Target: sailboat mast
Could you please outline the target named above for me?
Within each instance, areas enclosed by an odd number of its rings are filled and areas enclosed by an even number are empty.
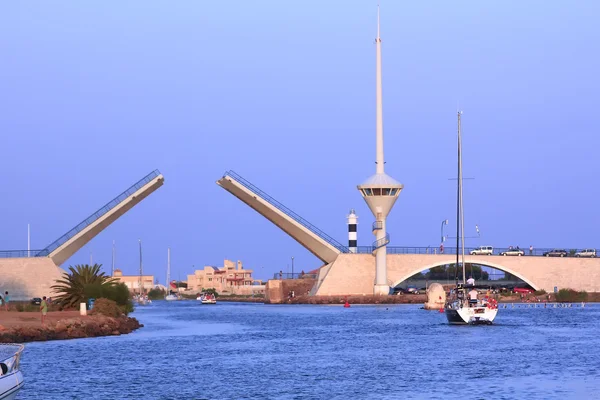
[[[462,258],[463,284],[467,283],[466,282],[465,265],[465,251],[464,228],[464,218],[463,195],[463,188],[462,155],[462,139],[461,120],[461,116],[462,112],[458,111],[458,132],[459,154],[459,176],[460,210],[461,236]]]
[[[112,252],[112,271],[111,276],[114,277],[115,265],[115,242],[113,239]]]
[[[167,297],[170,293],[170,248],[168,248],[168,259],[167,272],[166,291],[166,295]]]
[[[140,296],[144,295],[143,294],[142,281],[143,270],[142,257],[142,246],[141,239],[139,239],[139,259],[140,263],[139,268],[139,284]]]
[[[456,226],[456,256],[455,275],[455,279],[457,285],[458,283],[458,270],[459,266],[460,242],[461,235],[460,234],[460,225],[461,203],[461,161],[460,163],[461,155],[461,147],[460,124],[460,110],[458,113],[458,118],[457,147],[458,151],[457,158],[457,169],[458,167],[457,176],[457,206],[456,219],[457,217]]]

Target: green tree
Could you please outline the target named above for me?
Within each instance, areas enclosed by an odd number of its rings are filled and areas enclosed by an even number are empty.
[[[164,290],[156,288],[152,288],[148,293],[148,295],[149,299],[153,300],[164,299],[166,294],[166,293]]]
[[[106,276],[104,272],[100,272],[101,265],[95,263],[93,266],[87,265],[78,265],[69,267],[70,272],[64,273],[62,279],[57,280],[55,285],[50,288],[60,294],[53,300],[62,307],[77,307],[79,303],[88,301],[86,300],[92,296],[86,296],[86,287],[88,292],[88,295],[102,293],[103,290],[108,290],[109,287],[115,286],[116,282],[113,278]]]
[[[202,292],[207,294],[211,294],[215,296],[215,299],[219,295],[215,288],[211,288],[205,289],[203,287]]]

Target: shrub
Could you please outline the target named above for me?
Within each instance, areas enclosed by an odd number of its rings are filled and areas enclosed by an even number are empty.
[[[95,301],[94,306],[90,314],[94,315],[98,314],[116,318],[120,317],[123,313],[123,309],[114,301],[106,298],[100,298]]]
[[[163,299],[165,298],[165,291],[164,291],[160,289],[154,288],[155,289],[151,289],[148,293],[148,297],[150,300],[154,300]]]
[[[92,298],[96,299],[96,305],[98,300],[103,299],[108,299],[113,301],[121,308],[121,312],[127,314],[133,310],[133,305],[130,299],[130,295],[127,286],[123,283],[114,284],[112,285],[94,284],[84,285],[84,296],[86,303],[88,299]]]
[[[588,297],[588,293],[584,291],[576,291],[572,289],[560,289],[556,295],[556,301],[561,302],[581,302],[586,301]]]

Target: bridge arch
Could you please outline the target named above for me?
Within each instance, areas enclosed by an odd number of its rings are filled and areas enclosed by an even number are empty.
[[[535,290],[540,290],[540,286],[528,278],[510,268],[504,266],[500,264],[493,262],[493,258],[489,257],[483,258],[472,258],[470,257],[465,260],[465,263],[474,264],[497,269],[508,273],[522,280],[529,285]],[[447,258],[449,259],[439,260],[431,264],[409,270],[411,272],[400,276],[400,279],[392,280],[393,284],[392,287],[395,287],[416,274],[432,268],[456,263],[456,258]]]

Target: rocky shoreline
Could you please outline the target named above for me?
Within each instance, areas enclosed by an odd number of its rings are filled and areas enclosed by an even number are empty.
[[[122,316],[117,318],[109,317],[102,315],[92,315],[90,316],[74,316],[62,319],[42,325],[38,322],[37,326],[30,323],[19,324],[15,322],[14,326],[8,327],[0,326],[0,343],[19,343],[39,341],[60,340],[95,337],[108,336],[114,336],[130,333],[144,326],[137,319],[130,317]],[[9,313],[3,313],[4,316]]]

